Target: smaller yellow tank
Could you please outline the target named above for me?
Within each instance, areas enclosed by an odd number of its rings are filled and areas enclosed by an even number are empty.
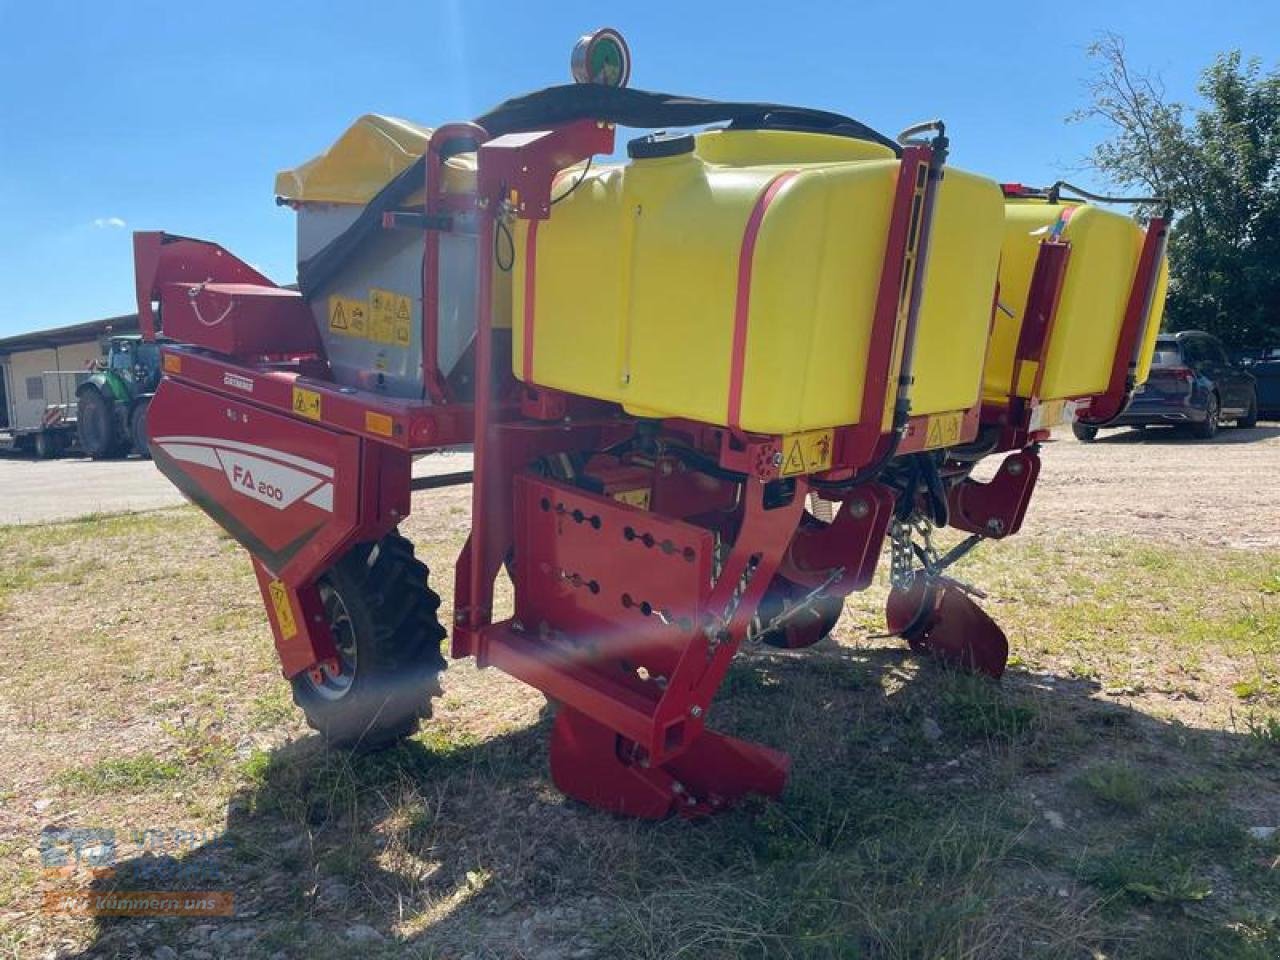
[[[1051,203],[1041,198],[1007,198],[1000,275],[1000,302],[1005,309],[996,311],[987,357],[983,389],[984,398],[999,402],[1010,396],[1032,398],[1037,365],[1028,362],[1015,371],[1015,355],[1026,312],[1029,289],[1041,242],[1061,224],[1060,238],[1071,245],[1058,308],[1050,334],[1040,388],[1034,399],[1043,401],[1096,395],[1106,390],[1144,239],[1143,231],[1132,218],[1099,207],[1071,202]],[[1162,262],[1138,372],[1139,383],[1146,380],[1162,315],[1168,279],[1167,263]]]

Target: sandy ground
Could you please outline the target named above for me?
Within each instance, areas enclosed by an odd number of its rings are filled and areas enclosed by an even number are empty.
[[[1122,430],[1103,433],[1094,444],[1080,444],[1069,433],[1044,447],[1042,471],[1023,530],[1030,533],[1067,528],[1240,549],[1280,548],[1280,426],[1268,423],[1251,429],[1223,429],[1214,440],[1194,440],[1170,429]]]
[[[1105,432],[1094,444],[1080,444],[1065,430],[1044,448],[1042,473],[1024,529],[1032,532],[1069,527],[1167,540],[1239,548],[1280,548],[1280,426],[1265,424],[1250,430],[1224,429],[1213,441],[1194,440],[1168,429]],[[149,462],[136,459],[102,462],[79,459],[43,461],[0,456],[0,524],[27,523],[72,518],[88,514],[150,509],[182,503],[182,497]],[[415,476],[470,469],[469,453],[426,456],[415,463]],[[419,506],[429,493],[415,496]]]
[[[86,458],[45,461],[4,454],[0,459],[0,524],[34,523],[70,519],[91,514],[145,510],[182,504],[184,498],[149,461],[133,457],[122,460],[96,462]],[[470,453],[424,456],[415,463],[414,476],[421,476],[471,469]]]

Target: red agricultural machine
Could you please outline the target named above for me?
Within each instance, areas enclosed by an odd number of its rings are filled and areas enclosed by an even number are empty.
[[[1059,422],[1107,423],[1145,376],[1164,298],[1166,212],[1141,227],[1060,183],[1044,190],[998,183],[948,166],[944,125],[925,123],[892,140],[845,115],[773,104],[716,102],[626,89],[630,58],[620,36],[607,30],[583,38],[574,54],[575,82],[509,101],[474,121],[428,129],[388,117],[362,117],[327,153],[277,179],[278,200],[298,214],[299,289],[282,288],[214,243],[154,232],[135,235],[139,316],[147,338],[163,332],[163,380],[150,406],[150,443],[158,468],[250,552],[284,671],[309,722],[336,746],[375,749],[412,733],[439,689],[447,627],[452,652],[530,683],[558,705],[550,746],[552,778],[563,792],[602,809],[642,817],[707,814],[750,792],[778,795],[789,769],[786,754],[709,730],[707,713],[736,651],[745,641],[804,648],[829,633],[848,593],[868,587],[888,539],[892,558],[888,626],[920,653],[999,678],[1008,656],[1005,636],[946,569],[977,544],[1017,533],[1040,471],[1039,444]],[[471,533],[455,567],[451,624],[441,624],[426,569],[397,530],[417,490],[472,483]],[[412,480],[415,454],[471,446],[473,472]],[[618,127],[665,130],[630,140],[625,161],[610,162]],[[933,549],[930,532],[945,525],[969,535],[945,555]],[[495,613],[497,577],[514,582],[514,610]],[[1003,458],[988,480],[973,477],[986,457]]]

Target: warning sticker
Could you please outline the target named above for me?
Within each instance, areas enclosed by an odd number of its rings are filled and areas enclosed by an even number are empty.
[[[409,347],[411,338],[412,304],[410,297],[393,292],[374,288],[370,290],[369,311],[369,339],[402,347]]]
[[[952,445],[960,442],[965,414],[964,411],[929,416],[924,449],[935,449]]]
[[[789,435],[782,438],[782,461],[780,469],[780,476],[790,476],[817,472],[831,468],[833,452],[833,430],[825,429]]]
[[[279,628],[282,639],[287,640],[292,639],[297,633],[297,628],[288,595],[288,591],[280,580],[271,580],[268,589],[274,610],[277,624]]]
[[[321,420],[321,397],[319,393],[294,386],[292,392],[292,408],[295,413],[313,420]]]
[[[393,421],[390,416],[372,411],[365,411],[365,429],[370,432],[389,437],[393,435]]]
[[[335,295],[328,298],[329,326],[330,331],[340,335],[364,338],[368,336],[368,304],[362,300]]]
[[[651,495],[650,488],[646,487],[617,491],[612,496],[614,500],[645,510],[650,508]]]

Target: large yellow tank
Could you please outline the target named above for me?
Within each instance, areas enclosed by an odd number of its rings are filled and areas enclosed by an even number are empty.
[[[984,377],[984,397],[998,401],[1011,396],[1031,398],[1037,369],[1031,362],[1014,371],[1017,344],[1025,315],[1030,284],[1040,244],[1062,219],[1061,238],[1072,245],[1057,310],[1048,344],[1042,381],[1035,399],[1046,400],[1082,397],[1103,392],[1108,385],[1118,340],[1143,243],[1143,231],[1132,218],[1102,208],[1076,203],[1051,203],[1037,198],[1011,198],[1006,202],[1005,231],[1000,271],[1000,300],[1005,309],[996,312]],[[1167,263],[1162,263],[1138,374],[1139,382],[1145,381],[1162,315],[1168,278]]]
[[[684,417],[721,426],[729,423],[731,370],[744,234],[757,199],[779,173],[796,172],[775,194],[759,226],[750,273],[740,427],[773,435],[859,422],[871,328],[898,168],[896,157],[882,146],[835,136],[777,131],[717,131],[698,134],[694,151],[596,168],[535,229],[533,277],[526,276],[531,228],[525,220],[516,223],[513,296],[514,372],[523,379],[525,316],[533,318],[530,381],[541,385],[620,403],[633,415]],[[1003,230],[1003,197],[994,182],[948,167],[939,195],[916,356],[913,415],[968,409],[978,400]],[[576,169],[561,175],[554,192],[563,194],[581,173]]]

